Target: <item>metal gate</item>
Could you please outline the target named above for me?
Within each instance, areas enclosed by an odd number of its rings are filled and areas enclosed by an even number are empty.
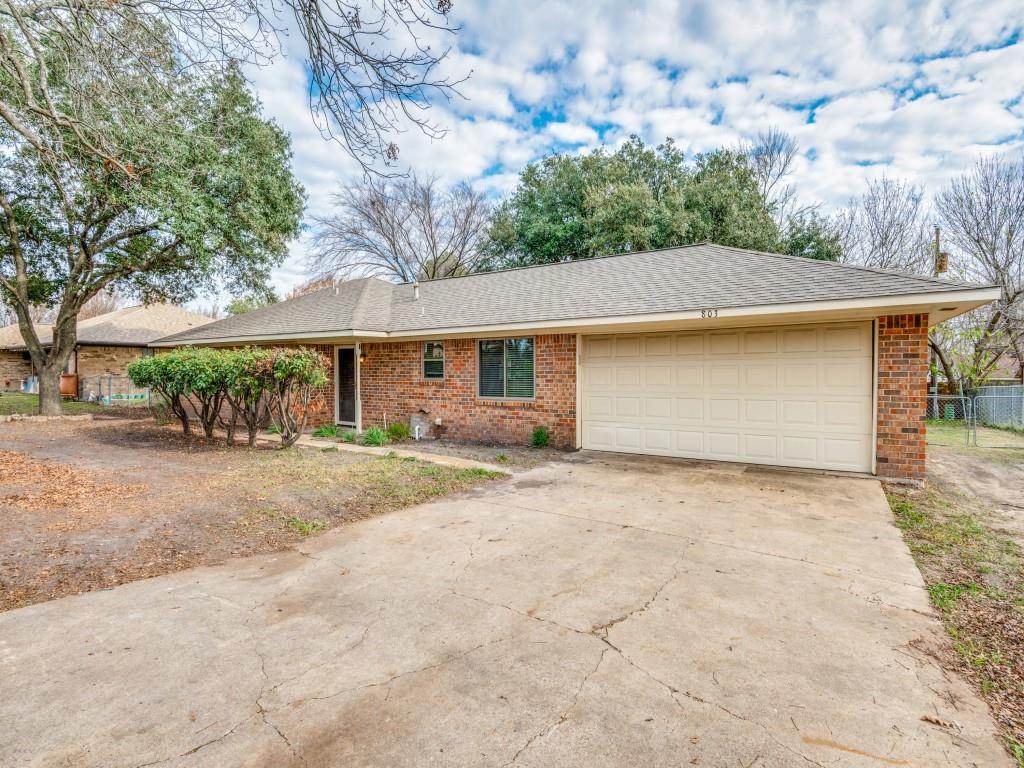
[[[1013,448],[1024,449],[1024,386],[983,387],[972,401],[972,438],[974,446],[986,448]]]
[[[931,445],[942,445],[962,447],[970,445],[972,436],[972,420],[973,406],[971,398],[964,396],[957,396],[932,394],[928,396],[926,431],[926,442]]]

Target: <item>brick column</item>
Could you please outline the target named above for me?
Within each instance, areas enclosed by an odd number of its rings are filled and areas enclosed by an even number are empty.
[[[877,474],[881,477],[909,479],[922,479],[925,475],[925,422],[927,404],[928,350],[928,314],[909,314],[878,317],[877,358]]]

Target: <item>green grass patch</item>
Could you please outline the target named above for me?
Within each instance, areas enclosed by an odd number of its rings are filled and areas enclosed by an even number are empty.
[[[320,532],[328,528],[328,523],[318,520],[306,520],[297,516],[289,518],[285,524],[292,530],[302,535],[309,535]]]
[[[409,438],[411,434],[409,426],[403,422],[394,422],[388,426],[386,431],[388,438],[392,441],[398,442],[403,441]]]
[[[333,438],[338,436],[339,432],[339,427],[332,424],[326,424],[318,427],[312,431],[312,436],[319,438]]]
[[[19,393],[2,393],[0,397],[0,415],[39,415],[39,395]],[[98,403],[94,403],[75,401],[63,401],[62,406],[62,412],[66,415],[78,415],[92,413],[102,413],[106,407]]]

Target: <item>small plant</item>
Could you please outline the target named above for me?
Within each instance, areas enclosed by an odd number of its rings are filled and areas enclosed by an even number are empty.
[[[341,436],[342,440],[347,443],[354,443],[358,436],[356,431],[351,429],[344,432]]]
[[[337,437],[339,433],[339,429],[336,425],[330,424],[325,424],[316,428],[312,433],[312,437],[323,438],[332,438]]]
[[[325,522],[318,520],[305,520],[299,517],[295,516],[287,520],[287,526],[296,532],[304,536],[319,532],[326,530],[327,526]]]
[[[394,422],[387,427],[387,435],[390,440],[397,442],[405,440],[409,438],[411,433],[408,425],[403,422]]]
[[[270,434],[281,434],[281,426],[275,423],[272,423],[267,427],[266,432]]]
[[[533,430],[530,443],[533,448],[543,448],[548,446],[550,442],[550,437],[549,430],[543,426],[538,426]]]
[[[363,444],[369,446],[382,446],[386,444],[388,440],[387,434],[381,427],[370,427],[364,432],[362,440]]]
[[[509,463],[509,456],[503,453],[500,453],[495,456],[495,461],[499,463]]]

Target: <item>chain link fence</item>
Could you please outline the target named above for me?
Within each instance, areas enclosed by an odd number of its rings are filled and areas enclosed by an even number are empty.
[[[149,407],[153,404],[149,389],[136,387],[127,376],[109,375],[97,375],[88,377],[82,377],[79,383],[81,400],[109,406],[130,406]]]
[[[973,422],[973,442],[977,447],[998,448],[1024,448],[1024,386],[1014,385],[1012,386],[990,386],[980,388],[973,400],[974,415]]]
[[[934,445],[965,446],[969,445],[973,412],[973,403],[970,397],[932,394],[928,397],[927,410],[927,443]]]

